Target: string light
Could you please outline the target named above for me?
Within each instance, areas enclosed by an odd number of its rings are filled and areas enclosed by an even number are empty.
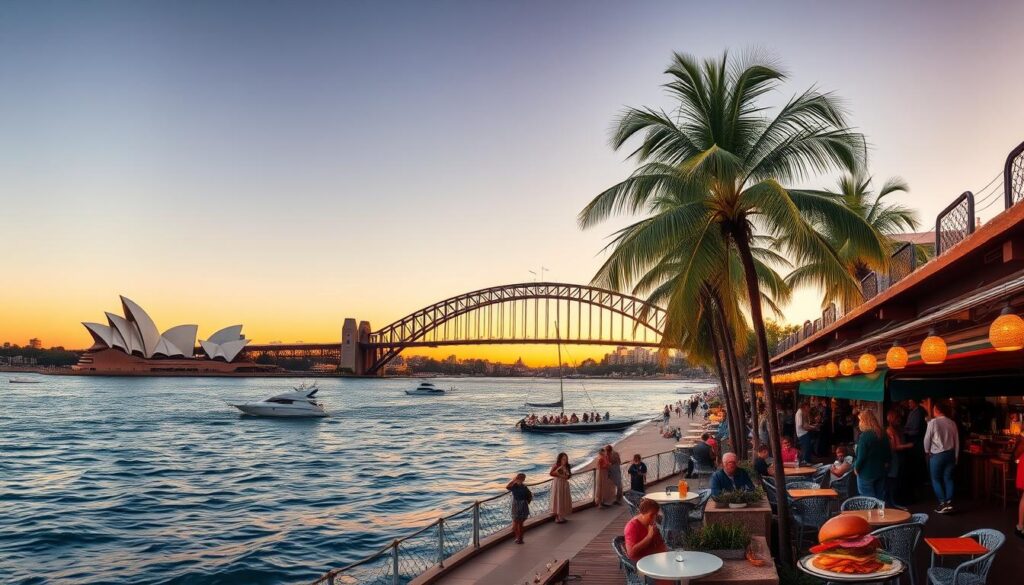
[[[898,342],[894,342],[893,346],[888,351],[886,355],[886,364],[889,369],[901,369],[905,367],[908,361],[908,355],[906,349],[900,346]]]
[[[877,359],[873,354],[865,353],[858,359],[858,365],[861,371],[866,374],[871,374],[876,370],[877,364]]]
[[[846,358],[841,360],[838,367],[841,374],[845,376],[849,376],[853,374],[856,370],[856,366],[854,362],[850,358]]]
[[[934,334],[934,329],[922,343],[920,351],[923,363],[931,365],[940,364],[944,362],[947,356],[947,346],[944,340],[940,337]]]
[[[829,378],[834,378],[838,375],[840,370],[838,365],[834,362],[829,362],[826,366],[826,373]]]

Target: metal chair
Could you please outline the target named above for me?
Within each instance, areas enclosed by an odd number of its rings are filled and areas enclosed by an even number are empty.
[[[884,502],[876,498],[865,496],[854,496],[843,501],[840,507],[840,511],[857,510],[869,510],[880,509],[884,507]]]
[[[909,522],[901,524],[885,527],[876,530],[870,533],[880,540],[884,550],[899,559],[906,565],[911,585],[917,583],[914,566],[915,552],[923,531],[923,523]]]
[[[929,519],[929,515],[926,513],[915,513],[911,515],[910,522],[915,522],[920,524],[923,526],[927,523]]]
[[[797,529],[797,552],[803,551],[803,540],[806,533],[813,533],[812,542],[817,539],[817,534],[822,525],[831,517],[831,498],[824,496],[813,496],[798,498],[789,498],[789,502],[792,520]]]
[[[698,492],[700,496],[696,503],[693,505],[693,509],[689,511],[689,522],[703,522],[704,516],[704,511],[711,497],[711,489],[703,489]]]
[[[994,529],[980,529],[965,533],[963,537],[975,538],[981,544],[987,548],[989,552],[967,561],[960,563],[956,568],[932,567],[927,570],[928,583],[936,585],[984,585],[987,581],[987,576],[994,558],[995,554],[1005,541],[1005,535]]]
[[[690,476],[698,481],[695,483],[700,483],[702,478],[706,481],[709,481],[710,477],[714,474],[715,470],[713,467],[705,467],[700,465],[696,459],[691,456],[691,459],[693,463],[693,470]]]
[[[660,509],[661,513],[661,521],[658,526],[667,545],[671,548],[681,546],[683,537],[689,530],[689,519],[690,505],[679,503],[677,504],[662,505]]]
[[[685,474],[687,470],[690,457],[688,452],[677,449],[673,451],[673,453],[675,472],[682,474]]]
[[[638,573],[634,562],[628,558],[625,547],[624,536],[616,536],[612,542],[612,546],[619,560],[619,568],[625,573],[626,581],[626,585],[646,585],[646,579]]]
[[[644,498],[644,493],[632,490],[628,490],[623,493],[623,497],[627,504],[631,516],[636,516],[638,512],[639,501]]]
[[[844,500],[850,497],[851,488],[853,479],[853,471],[851,470],[839,477],[831,479],[830,486],[833,489],[837,491],[840,500]]]

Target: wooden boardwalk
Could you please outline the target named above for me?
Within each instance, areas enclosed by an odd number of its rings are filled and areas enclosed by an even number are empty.
[[[573,581],[585,585],[623,585],[625,576],[620,572],[618,559],[611,545],[612,540],[617,536],[622,535],[626,523],[629,519],[628,509],[624,505],[617,517],[608,524],[598,535],[570,560],[570,575],[578,575],[582,578],[578,581]]]

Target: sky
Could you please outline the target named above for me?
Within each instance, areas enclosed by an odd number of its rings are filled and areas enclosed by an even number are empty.
[[[103,311],[119,311],[119,293],[145,306],[160,327],[198,322],[201,336],[237,322],[254,341],[336,341],[345,316],[368,320],[375,329],[436,301],[478,288],[534,280],[529,271],[546,266],[548,280],[586,284],[600,264],[607,237],[624,219],[581,232],[575,215],[593,196],[627,175],[634,165],[607,143],[614,119],[626,106],[672,107],[660,84],[674,50],[705,58],[757,49],[773,56],[791,75],[774,99],[775,104],[813,85],[837,94],[871,143],[870,166],[878,180],[900,174],[912,189],[900,202],[918,209],[924,226],[962,190],[978,190],[998,174],[1006,153],[1024,138],[1024,76],[1018,75],[1024,2],[486,2],[1,2],[0,14],[0,340],[82,348],[91,342],[80,321],[103,321]],[[457,347],[459,357],[553,361],[551,347]],[[820,296],[810,289],[796,294],[785,319],[797,323],[820,313]]]

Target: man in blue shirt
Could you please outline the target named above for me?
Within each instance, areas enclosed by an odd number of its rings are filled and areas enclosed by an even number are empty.
[[[739,490],[739,489],[751,491],[755,489],[753,482],[746,471],[738,467],[737,454],[730,452],[723,456],[723,467],[714,473],[711,478],[711,492],[712,496],[718,495],[723,491]]]

